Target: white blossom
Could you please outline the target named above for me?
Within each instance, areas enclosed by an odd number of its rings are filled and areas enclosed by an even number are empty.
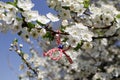
[[[42,23],[42,24],[46,24],[50,22],[50,20],[45,16],[40,15],[39,17],[38,15],[38,21]]]
[[[63,20],[62,22],[62,26],[67,26],[68,25],[68,21],[67,20]]]
[[[23,56],[23,57],[26,61],[29,57],[29,55],[25,53]]]
[[[69,10],[62,9],[62,11],[61,9],[59,16],[60,14],[61,19],[71,19],[71,15]]]
[[[32,0],[18,0],[17,6],[20,8],[22,8],[24,10],[31,10],[31,8],[35,5],[30,1]]]
[[[23,46],[23,44],[19,44],[20,48],[24,47]]]
[[[93,48],[93,44],[89,42],[84,42],[82,46],[83,49],[88,50]]]
[[[52,14],[53,13],[48,13],[46,16],[53,22],[59,21],[58,17]]]
[[[108,42],[106,38],[104,38],[101,40],[101,44],[107,46]]]
[[[47,2],[51,8],[55,8],[58,2],[57,0],[47,0]]]
[[[16,18],[16,14],[14,12],[10,11],[11,12],[7,12],[6,15],[4,15],[3,19],[7,24],[11,24]]]
[[[65,6],[70,7],[73,2],[72,0],[61,0],[61,6],[64,6],[67,7]]]
[[[25,11],[21,14],[25,17],[25,21],[27,22],[36,21],[39,15],[38,16],[38,11]]]
[[[30,35],[35,39],[36,39],[40,36],[39,35],[37,31],[37,29],[33,29],[30,31]]]
[[[22,52],[19,50],[17,50],[17,53],[20,54]]]
[[[107,26],[111,25],[111,22],[114,21],[114,17],[110,14],[106,13],[107,14],[103,14],[102,17],[103,21]]]

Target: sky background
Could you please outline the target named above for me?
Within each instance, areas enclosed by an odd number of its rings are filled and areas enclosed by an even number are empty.
[[[23,49],[24,47],[24,51],[28,51],[29,49],[28,45],[18,36],[15,34],[10,33],[12,32],[9,32],[5,33],[0,33],[0,80],[18,80],[18,74],[20,73],[19,66],[21,63],[20,57],[15,53],[14,52],[10,52],[9,49],[10,45],[13,39],[14,40],[16,38],[20,39],[19,40],[19,43],[22,43],[24,45]],[[40,14],[45,14],[49,12],[54,13],[55,13],[55,11],[47,7],[46,0],[32,0],[32,1],[35,5],[33,9],[36,10],[38,10]],[[12,0],[0,0],[1,1],[5,2],[10,1],[14,1]]]

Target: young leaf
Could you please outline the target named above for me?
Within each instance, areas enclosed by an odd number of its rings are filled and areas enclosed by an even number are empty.
[[[120,14],[118,14],[117,13],[116,18],[120,18]]]
[[[41,23],[42,22],[36,21],[39,25],[44,26],[46,25]]]
[[[81,48],[82,42],[82,40],[80,44],[79,42],[76,47],[75,46],[74,50],[77,51]]]
[[[15,3],[13,2],[5,2],[8,4],[15,6]]]
[[[83,5],[84,3],[84,8],[88,8],[90,4],[90,0],[84,0]]]
[[[54,39],[54,36],[49,32],[47,32],[43,37],[43,38],[47,38],[51,41],[55,40]]]
[[[27,23],[28,27],[28,28],[33,29],[31,28],[35,28],[35,24],[34,24],[30,22]]]

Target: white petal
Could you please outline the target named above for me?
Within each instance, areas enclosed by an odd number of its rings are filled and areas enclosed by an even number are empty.
[[[48,13],[46,16],[53,22],[59,21],[58,17],[52,14],[53,13]]]

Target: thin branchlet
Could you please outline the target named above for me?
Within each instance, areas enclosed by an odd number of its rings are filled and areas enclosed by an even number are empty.
[[[106,35],[95,37],[91,37],[94,39],[92,40],[97,39],[107,38],[108,39],[114,37],[116,37],[120,34],[115,34],[107,36]]]
[[[31,66],[24,58],[23,53],[21,50],[19,54],[18,52],[18,54],[22,60],[31,71],[33,71],[33,72],[37,77],[38,75],[37,71],[33,68]],[[19,49],[17,45],[15,45],[15,49],[16,47],[15,51],[17,52]]]

